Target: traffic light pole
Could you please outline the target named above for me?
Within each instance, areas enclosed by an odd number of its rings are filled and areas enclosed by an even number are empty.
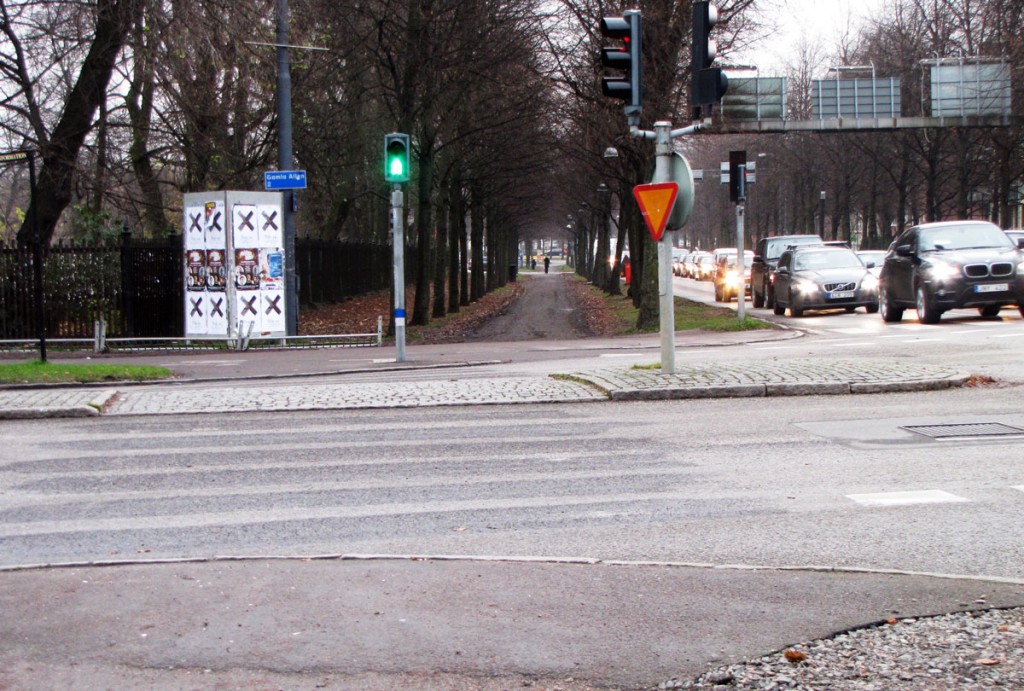
[[[659,313],[661,359],[661,371],[668,374],[675,374],[675,339],[674,298],[672,264],[672,244],[670,239],[675,233],[665,233],[658,245]],[[631,128],[630,132],[634,136],[655,140],[655,162],[654,183],[663,183],[672,182],[673,138],[699,131],[704,126],[701,122],[687,127],[673,130],[670,121],[659,121],[654,124],[655,131],[649,131]]]
[[[746,272],[745,261],[745,230],[744,226],[745,214],[746,164],[740,164],[739,169],[739,192],[736,207],[736,228],[737,268],[739,279],[739,286],[737,298],[738,306],[738,318],[741,323],[745,321],[745,276]]]
[[[394,312],[396,355],[396,362],[406,361],[405,350],[406,341],[405,306],[404,235],[403,221],[404,215],[404,196],[400,182],[392,184],[391,208],[393,254]]]

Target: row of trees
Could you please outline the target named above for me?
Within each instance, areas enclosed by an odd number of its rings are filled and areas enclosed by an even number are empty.
[[[615,292],[618,255],[629,243],[641,323],[657,322],[656,254],[631,197],[632,185],[651,179],[653,160],[650,142],[629,136],[619,104],[599,94],[599,19],[637,7],[644,17],[644,129],[659,120],[688,124],[690,0],[644,0],[624,4],[588,0],[290,0],[292,57],[294,148],[297,164],[310,175],[297,223],[300,237],[387,242],[388,190],[382,178],[382,140],[389,130],[410,133],[414,144],[413,179],[407,188],[414,295],[411,323],[420,324],[463,306],[504,281],[520,240],[557,237],[575,240],[577,266],[597,283]],[[100,234],[123,221],[151,236],[178,231],[182,192],[215,189],[256,189],[276,161],[275,54],[273,43],[277,0],[0,0],[0,140],[5,149],[33,148],[41,154],[39,194],[29,208],[24,181],[13,167],[2,178],[0,209],[4,238],[27,240],[37,219],[45,237]],[[747,149],[760,174],[747,208],[751,236],[815,230],[822,190],[827,195],[827,234],[885,246],[892,231],[919,220],[982,215],[1007,224],[1024,174],[1022,129],[1010,128],[823,135],[695,136],[677,144],[697,167],[709,171],[683,237],[687,245],[710,247],[732,237],[734,214],[715,173],[730,149]],[[1020,112],[1024,37],[1020,0],[890,0],[874,22],[848,35],[830,51],[814,44],[799,46],[788,73],[790,117],[808,118],[810,81],[831,65],[873,64],[880,75],[901,77],[904,104],[921,104],[923,58],[979,54],[1006,58],[1013,68],[1015,110]],[[771,34],[757,0],[722,0],[716,36],[724,62],[741,46]]]

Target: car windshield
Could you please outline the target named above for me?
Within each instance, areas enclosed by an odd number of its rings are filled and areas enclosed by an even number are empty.
[[[1012,242],[1001,229],[996,226],[978,224],[978,225],[947,226],[939,228],[922,229],[919,234],[918,248],[921,252],[941,250],[957,250],[981,248],[1005,248],[1014,246]]]
[[[864,267],[863,263],[853,252],[835,251],[826,251],[822,252],[801,252],[795,256],[794,266],[796,270],[812,270]]]

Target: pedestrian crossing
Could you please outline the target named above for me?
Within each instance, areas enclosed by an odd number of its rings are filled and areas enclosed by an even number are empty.
[[[864,507],[885,507],[956,503],[971,503],[972,499],[943,490],[932,489],[930,490],[911,490],[853,494],[844,495],[846,498]],[[1024,485],[1010,486],[1010,488],[1024,493]]]

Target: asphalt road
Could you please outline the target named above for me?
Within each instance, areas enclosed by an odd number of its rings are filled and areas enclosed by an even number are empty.
[[[563,688],[583,688],[592,681],[638,687],[892,615],[912,616],[969,606],[1024,604],[1024,551],[1019,518],[1024,502],[1024,438],[966,436],[940,442],[906,427],[991,422],[1024,428],[1019,349],[1024,323],[1014,312],[994,321],[954,315],[936,326],[886,325],[875,315],[827,314],[798,321],[814,326],[809,337],[720,347],[682,346],[676,364],[882,355],[975,369],[997,380],[990,386],[910,394],[312,412],[181,415],[3,422],[0,454],[0,566],[121,561],[143,566],[3,572],[4,640],[19,642],[0,656],[9,679],[151,685],[306,686],[442,688],[510,688],[542,678]],[[615,346],[550,341],[497,347],[503,355],[487,359],[484,343],[463,351],[430,351],[432,360],[470,352],[485,363],[466,371],[478,376],[562,370],[594,361],[656,362],[656,341]],[[447,376],[443,370],[374,371],[322,379],[410,382]],[[188,566],[174,560],[246,556],[299,558],[288,562],[213,562]],[[380,564],[306,558],[366,554],[396,556]],[[418,559],[440,555],[467,558],[447,565]],[[244,353],[231,368],[268,355]],[[334,358],[329,350],[303,357]]]

